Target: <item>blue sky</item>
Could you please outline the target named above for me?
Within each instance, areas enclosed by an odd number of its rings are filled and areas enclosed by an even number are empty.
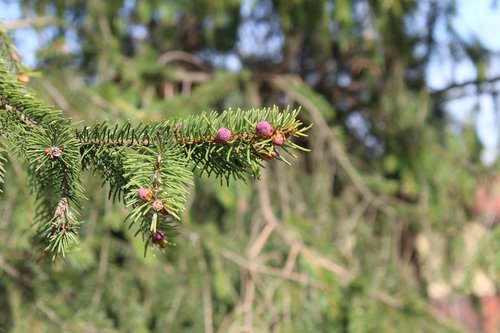
[[[455,27],[458,28],[462,36],[469,38],[474,34],[476,36],[487,46],[497,51],[500,51],[500,39],[498,33],[498,28],[500,28],[500,3],[497,5],[493,5],[498,1],[486,0],[460,0],[458,7],[458,14],[455,20]]]
[[[500,137],[500,110],[495,106],[500,104],[500,100],[494,100],[490,94],[482,94],[476,97],[473,93],[471,96],[454,99],[447,104],[450,115],[458,124],[473,124],[477,128],[479,136],[485,148],[482,154],[483,160],[487,165],[493,162],[499,157]],[[500,3],[495,7],[495,0],[457,0],[457,14],[452,23],[459,32],[462,38],[469,41],[476,37],[489,49],[496,51],[500,54]],[[444,49],[437,52],[427,70],[427,83],[431,89],[437,89],[445,87],[451,82],[461,82],[471,80],[477,76],[473,65],[465,61],[456,66],[450,60],[450,54]],[[33,29],[18,29],[13,36],[17,39],[18,48],[27,64],[34,65],[36,61],[35,52],[39,45],[50,36],[36,33]],[[9,21],[18,19],[20,15],[19,2],[11,2],[5,3],[0,1],[0,21]],[[498,57],[489,62],[488,78],[500,75],[500,61]],[[435,36],[438,41],[445,42],[447,37],[445,24],[443,21]],[[238,67],[235,58],[227,57],[218,60],[227,62],[226,65],[234,69]],[[68,38],[67,42],[71,43],[72,38]],[[68,47],[76,47],[76,44]]]
[[[474,124],[478,130],[478,134],[485,148],[481,155],[485,164],[491,164],[499,157],[500,135],[500,112],[495,104],[500,105],[500,100],[488,94],[482,94],[478,96],[473,93],[469,96],[455,99],[446,104],[450,114],[455,121],[462,124]],[[472,42],[475,38],[492,51],[500,52],[500,40],[499,36],[500,26],[500,6],[495,6],[493,0],[457,0],[457,14],[452,23],[464,40]],[[440,55],[435,57],[427,70],[427,83],[431,88],[438,89],[445,87],[451,82],[458,83],[476,79],[476,70],[471,62],[465,61],[456,66],[450,60],[450,54],[444,50],[436,52]],[[500,59],[496,57],[489,62],[487,77],[492,77],[500,75]],[[443,23],[436,35],[437,41],[446,42],[447,34]],[[475,93],[472,86],[467,88]],[[496,84],[498,90],[500,91],[500,84]]]

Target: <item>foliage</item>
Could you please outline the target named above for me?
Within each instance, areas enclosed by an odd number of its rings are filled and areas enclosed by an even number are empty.
[[[195,167],[208,174],[223,178],[229,183],[229,178],[243,179],[246,173],[258,178],[261,162],[265,158],[263,154],[275,154],[277,158],[286,161],[278,152],[272,138],[261,138],[256,131],[256,124],[263,119],[270,121],[275,128],[275,132],[285,136],[304,136],[300,121],[296,120],[298,112],[280,113],[277,108],[257,110],[203,114],[185,119],[145,125],[141,124],[134,127],[129,123],[109,127],[103,123],[79,129],[59,112],[45,106],[22,85],[5,64],[0,69],[0,98],[2,102],[1,129],[16,155],[24,157],[30,166],[29,174],[33,189],[37,196],[37,220],[41,230],[38,235],[49,241],[45,249],[55,255],[62,254],[77,241],[76,235],[79,223],[76,218],[85,198],[84,191],[80,181],[82,166],[102,172],[111,189],[110,194],[126,199],[127,207],[133,207],[132,223],[137,223],[144,239],[148,240],[159,231],[173,237],[174,226],[173,221],[181,219],[179,215],[184,208],[187,192],[186,187],[192,184],[192,173],[186,170],[192,160]],[[221,144],[214,135],[218,128],[230,128],[232,132],[227,143]],[[137,196],[140,188],[153,190],[153,197],[146,200]],[[301,148],[286,140],[282,147],[286,153],[291,148]]]
[[[64,261],[39,260],[30,237],[32,221],[40,216],[31,201],[25,179],[34,173],[25,171],[19,161],[26,158],[32,171],[42,163],[38,156],[45,148],[73,144],[59,141],[51,129],[29,131],[21,113],[8,113],[16,125],[8,132],[6,152],[19,151],[21,159],[8,157],[1,215],[0,269],[7,273],[0,277],[1,323],[8,330],[140,331],[225,332],[464,332],[459,324],[437,316],[432,306],[438,294],[475,293],[476,276],[498,282],[498,258],[485,248],[497,248],[499,230],[474,217],[472,196],[478,177],[488,172],[479,162],[480,144],[472,127],[462,127],[458,136],[443,106],[464,86],[453,85],[434,92],[426,86],[426,69],[437,49],[451,47],[457,56],[468,58],[468,44],[448,26],[449,45],[440,44],[434,37],[440,22],[449,22],[454,14],[454,1],[290,1],[286,0],[226,1],[47,1],[25,0],[26,16],[35,19],[56,15],[49,23],[50,38],[39,52],[37,67],[44,76],[29,83],[39,98],[62,109],[65,115],[39,105],[29,119],[45,115],[63,122],[76,146],[68,151],[81,157],[82,167],[71,176],[85,185],[87,200],[70,199],[92,209],[80,209],[79,250],[69,253]],[[166,256],[144,256],[144,241],[134,231],[142,230],[148,244],[155,213],[135,196],[138,187],[154,188],[175,175],[179,178],[171,198],[166,190],[158,192],[174,214],[159,220],[160,227],[180,235],[176,246],[166,248]],[[269,140],[255,139],[253,126],[264,117],[288,134],[315,123],[307,138],[300,136],[281,150],[292,150],[295,144],[311,149],[311,153],[299,154],[292,167],[280,162],[261,165],[274,147]],[[214,144],[216,130],[224,126],[245,139],[228,145]],[[7,72],[18,71],[7,63],[1,77],[15,90],[28,89]],[[107,196],[127,204],[134,228],[122,223],[129,211],[107,200]],[[46,191],[56,191],[57,183],[47,187],[43,175],[30,182]],[[224,69],[225,60],[237,58],[241,68],[231,72]],[[274,104],[302,112],[281,113],[263,106]],[[237,106],[251,112],[211,113]],[[96,125],[71,127],[68,118]],[[74,170],[70,160],[53,171]],[[232,181],[256,176],[261,172],[259,182]],[[19,125],[31,138],[16,136]],[[46,167],[58,162],[44,155]],[[26,98],[20,95],[16,103],[35,102]],[[481,87],[484,81],[475,80],[467,84]],[[483,57],[474,57],[477,64],[484,67]],[[162,155],[176,163],[163,164]],[[492,54],[481,45],[478,53]],[[46,205],[57,209],[58,201]],[[67,47],[76,41],[78,48]]]

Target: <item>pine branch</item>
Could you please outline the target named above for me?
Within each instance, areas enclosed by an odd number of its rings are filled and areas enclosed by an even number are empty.
[[[30,166],[29,175],[39,203],[36,216],[36,222],[39,227],[39,233],[49,241],[46,249],[55,254],[65,254],[65,249],[77,244],[76,234],[79,224],[76,218],[85,198],[80,178],[82,170],[80,160],[80,153],[79,144],[73,136],[75,126],[64,121],[50,123],[44,128],[37,128],[27,133],[27,143],[24,154]]]
[[[167,121],[162,124],[139,125],[133,128],[129,122],[121,127],[110,127],[103,123],[77,131],[76,135],[85,150],[96,153],[102,150],[98,147],[151,147],[151,138],[156,136],[167,142],[173,142],[182,147],[187,157],[194,161],[195,167],[209,175],[214,174],[219,177],[228,179],[232,176],[236,179],[243,179],[243,173],[259,176],[255,172],[261,165],[260,161],[276,158],[285,162],[285,157],[278,153],[272,137],[264,139],[255,132],[255,127],[258,122],[265,119],[271,123],[276,132],[284,138],[304,136],[307,128],[301,128],[302,123],[297,120],[299,110],[280,112],[277,107],[267,109],[244,111],[225,111],[221,113],[212,112],[177,120]],[[216,138],[217,130],[223,128],[230,129],[231,137],[226,144],[218,144]],[[284,144],[279,146],[287,152],[292,148],[301,148],[288,140],[284,140]]]
[[[288,163],[284,153],[294,156],[293,149],[303,149],[292,142],[290,138],[305,136],[306,127],[297,119],[299,110],[281,112],[277,107],[272,108],[203,113],[199,115],[157,123],[133,125],[129,123],[110,125],[103,123],[82,127],[63,116],[61,111],[44,105],[25,84],[21,83],[7,63],[0,58],[0,133],[8,145],[5,151],[27,161],[30,184],[36,196],[36,223],[38,230],[36,237],[53,256],[62,255],[78,243],[77,234],[80,223],[77,218],[86,198],[80,178],[83,170],[89,169],[100,174],[104,182],[110,185],[110,197],[124,202],[131,211],[129,218],[145,241],[146,250],[150,243],[164,249],[176,234],[176,228],[185,205],[189,186],[193,185],[193,171],[215,176],[228,183],[232,179],[245,181],[248,176],[258,178],[264,162],[276,159]],[[4,173],[2,152],[0,149],[0,183]]]

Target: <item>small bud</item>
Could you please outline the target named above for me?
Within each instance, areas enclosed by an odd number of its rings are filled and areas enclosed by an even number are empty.
[[[153,196],[153,192],[150,189],[146,188],[140,188],[137,193],[138,198],[141,200],[146,202],[151,200]]]
[[[257,135],[263,138],[270,138],[273,134],[273,129],[272,125],[268,122],[264,120],[262,120],[256,124],[256,131]]]
[[[60,158],[62,153],[65,150],[63,149],[65,148],[61,147],[51,146],[53,147],[45,148],[44,150],[45,154],[49,155],[52,159]]]
[[[26,73],[20,73],[17,78],[18,82],[25,84],[28,84],[30,82],[30,78],[29,77]]]
[[[220,128],[217,132],[215,139],[215,142],[221,144],[225,144],[232,139],[232,134],[230,130],[226,128]]]
[[[154,232],[151,236],[154,241],[156,241],[163,240],[165,238],[165,234],[161,231],[157,231],[155,232]]]
[[[59,158],[60,157],[62,153],[60,149],[58,148],[60,147],[54,147],[52,150],[52,154],[51,152],[52,157],[57,158]]]
[[[165,234],[161,231],[157,231],[152,234],[151,235],[151,236],[153,243],[157,245],[158,247],[163,248],[166,246],[165,238]]]
[[[160,212],[164,209],[164,207],[163,203],[160,199],[156,199],[152,204],[153,211],[154,210]]]
[[[272,139],[272,140],[275,145],[280,146],[286,141],[286,137],[284,133],[280,130],[277,131],[277,132],[273,134]]]

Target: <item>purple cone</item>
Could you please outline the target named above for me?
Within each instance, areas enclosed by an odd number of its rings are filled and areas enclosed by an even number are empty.
[[[153,240],[158,241],[163,240],[165,236],[166,235],[162,232],[160,231],[156,231],[158,232],[153,233],[151,237],[152,237]]]
[[[272,125],[268,122],[264,120],[262,120],[256,124],[256,133],[261,137],[266,138],[270,138],[273,134],[273,129]]]
[[[226,128],[222,128],[218,129],[215,139],[216,142],[221,144],[225,144],[232,139],[232,134],[230,130]]]

